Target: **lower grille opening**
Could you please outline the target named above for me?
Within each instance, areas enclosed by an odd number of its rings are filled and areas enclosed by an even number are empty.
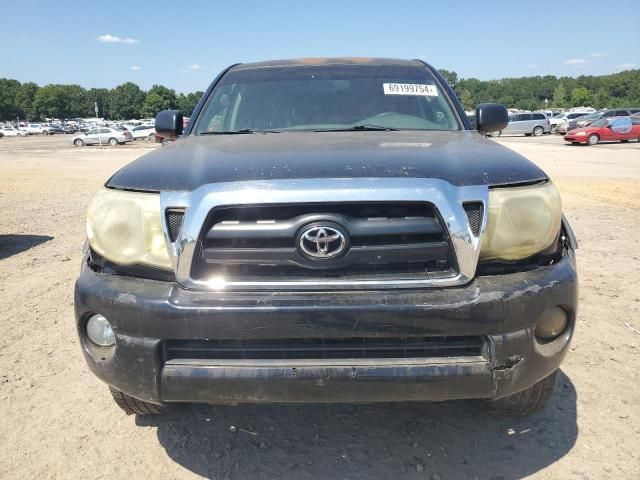
[[[338,338],[304,338],[268,340],[232,340],[228,339],[206,340],[164,340],[164,350],[165,361],[184,359],[228,360],[275,359],[365,359],[388,358],[421,358],[444,357],[477,356],[481,355],[483,346],[483,336],[455,336],[451,337],[420,337],[374,338],[360,337]]]

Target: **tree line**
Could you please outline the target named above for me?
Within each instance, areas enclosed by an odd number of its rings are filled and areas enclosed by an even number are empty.
[[[153,118],[159,111],[167,109],[181,109],[188,117],[204,92],[181,93],[177,94],[174,90],[161,85],[154,85],[146,92],[133,82],[127,82],[112,89],[100,88],[86,89],[79,85],[52,84],[41,87],[32,82],[22,83],[12,79],[0,78],[0,120],[9,121],[18,119],[32,121],[43,120],[47,118],[67,119],[91,117],[95,115],[94,104],[98,105],[99,116],[107,119],[118,120],[146,118]]]
[[[94,116],[94,102],[98,103],[99,115],[107,119],[119,120],[155,117],[160,110],[179,108],[189,117],[203,92],[180,93],[161,85],[154,85],[146,92],[133,82],[127,82],[112,89],[100,88],[85,89],[79,85],[52,84],[41,87],[32,82],[21,83],[16,80],[0,78],[0,121],[11,121],[17,118],[30,121],[51,118],[68,119]],[[471,110],[480,102],[497,102],[512,108],[535,110],[550,107],[560,108],[590,106],[597,108],[634,107],[640,106],[640,70],[636,69],[609,75],[572,77],[538,76],[482,81],[475,78],[459,79],[455,71],[439,70],[454,89],[466,109]]]
[[[640,69],[634,69],[614,74],[598,76],[558,77],[552,75],[515,78],[505,78],[497,80],[482,81],[475,78],[459,79],[455,71],[440,70],[440,72],[453,87],[466,110],[472,110],[478,103],[489,102],[501,103],[510,108],[517,108],[527,110],[538,110],[547,107],[562,108],[588,106],[596,108],[635,107],[640,106]]]

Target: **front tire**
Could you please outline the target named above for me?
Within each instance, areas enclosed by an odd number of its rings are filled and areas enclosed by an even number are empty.
[[[598,144],[599,140],[599,136],[596,134],[591,134],[587,139],[587,145],[593,146],[594,145]]]
[[[527,389],[512,395],[492,401],[492,407],[499,413],[515,416],[525,416],[539,411],[543,409],[551,398],[554,391],[557,374],[557,370]]]
[[[74,145],[77,147],[81,147],[85,145],[83,140],[81,139],[78,139],[74,140]]]
[[[112,137],[108,141],[109,145],[114,146],[118,145],[118,143],[117,139]]]
[[[109,387],[112,396],[117,405],[128,415],[134,414],[141,415],[159,415],[165,413],[166,409],[165,407],[137,399],[126,394],[116,389]]]
[[[544,133],[544,129],[542,127],[538,126],[533,129],[532,134],[535,136],[540,136]]]

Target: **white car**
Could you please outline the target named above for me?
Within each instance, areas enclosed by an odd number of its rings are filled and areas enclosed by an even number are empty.
[[[76,146],[80,146],[98,144],[108,144],[114,146],[133,141],[133,137],[131,132],[120,128],[108,127],[101,127],[90,130],[86,133],[80,133],[74,136],[71,140],[72,144]]]
[[[27,124],[23,129],[27,131],[30,134],[39,134],[43,133],[43,126],[40,124]]]
[[[131,130],[134,140],[143,139],[147,139],[150,141],[154,139],[155,135],[155,125],[143,125],[137,126],[132,128]]]
[[[559,124],[564,122],[568,123],[569,121],[589,113],[585,111],[581,112],[577,112],[563,112],[558,114],[550,119],[550,123],[552,131],[555,132],[556,128]]]
[[[0,126],[0,130],[6,137],[15,136],[27,136],[30,134],[25,130],[17,129],[17,128],[11,125],[3,125],[5,126]]]

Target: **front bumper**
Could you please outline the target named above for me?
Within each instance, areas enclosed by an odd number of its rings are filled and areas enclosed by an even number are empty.
[[[587,136],[583,136],[565,135],[564,138],[565,141],[573,143],[587,143]]]
[[[76,283],[75,304],[77,325],[85,357],[91,370],[106,383],[134,397],[155,403],[176,402],[197,402],[231,404],[245,402],[353,402],[497,398],[524,390],[557,369],[565,355],[574,330],[577,296],[577,278],[572,256],[568,255],[554,265],[519,273],[479,277],[465,287],[392,291],[326,292],[263,292],[255,293],[188,291],[173,283],[97,273],[85,267]],[[481,355],[437,358],[412,358],[268,360],[227,360],[195,359],[165,360],[163,340],[213,339],[336,338],[354,337],[473,336],[485,338]],[[568,313],[569,325],[561,336],[547,344],[539,344],[533,333],[536,320],[546,307],[559,305]],[[91,313],[99,313],[111,320],[117,339],[115,349],[96,348],[86,337],[85,323]]]

